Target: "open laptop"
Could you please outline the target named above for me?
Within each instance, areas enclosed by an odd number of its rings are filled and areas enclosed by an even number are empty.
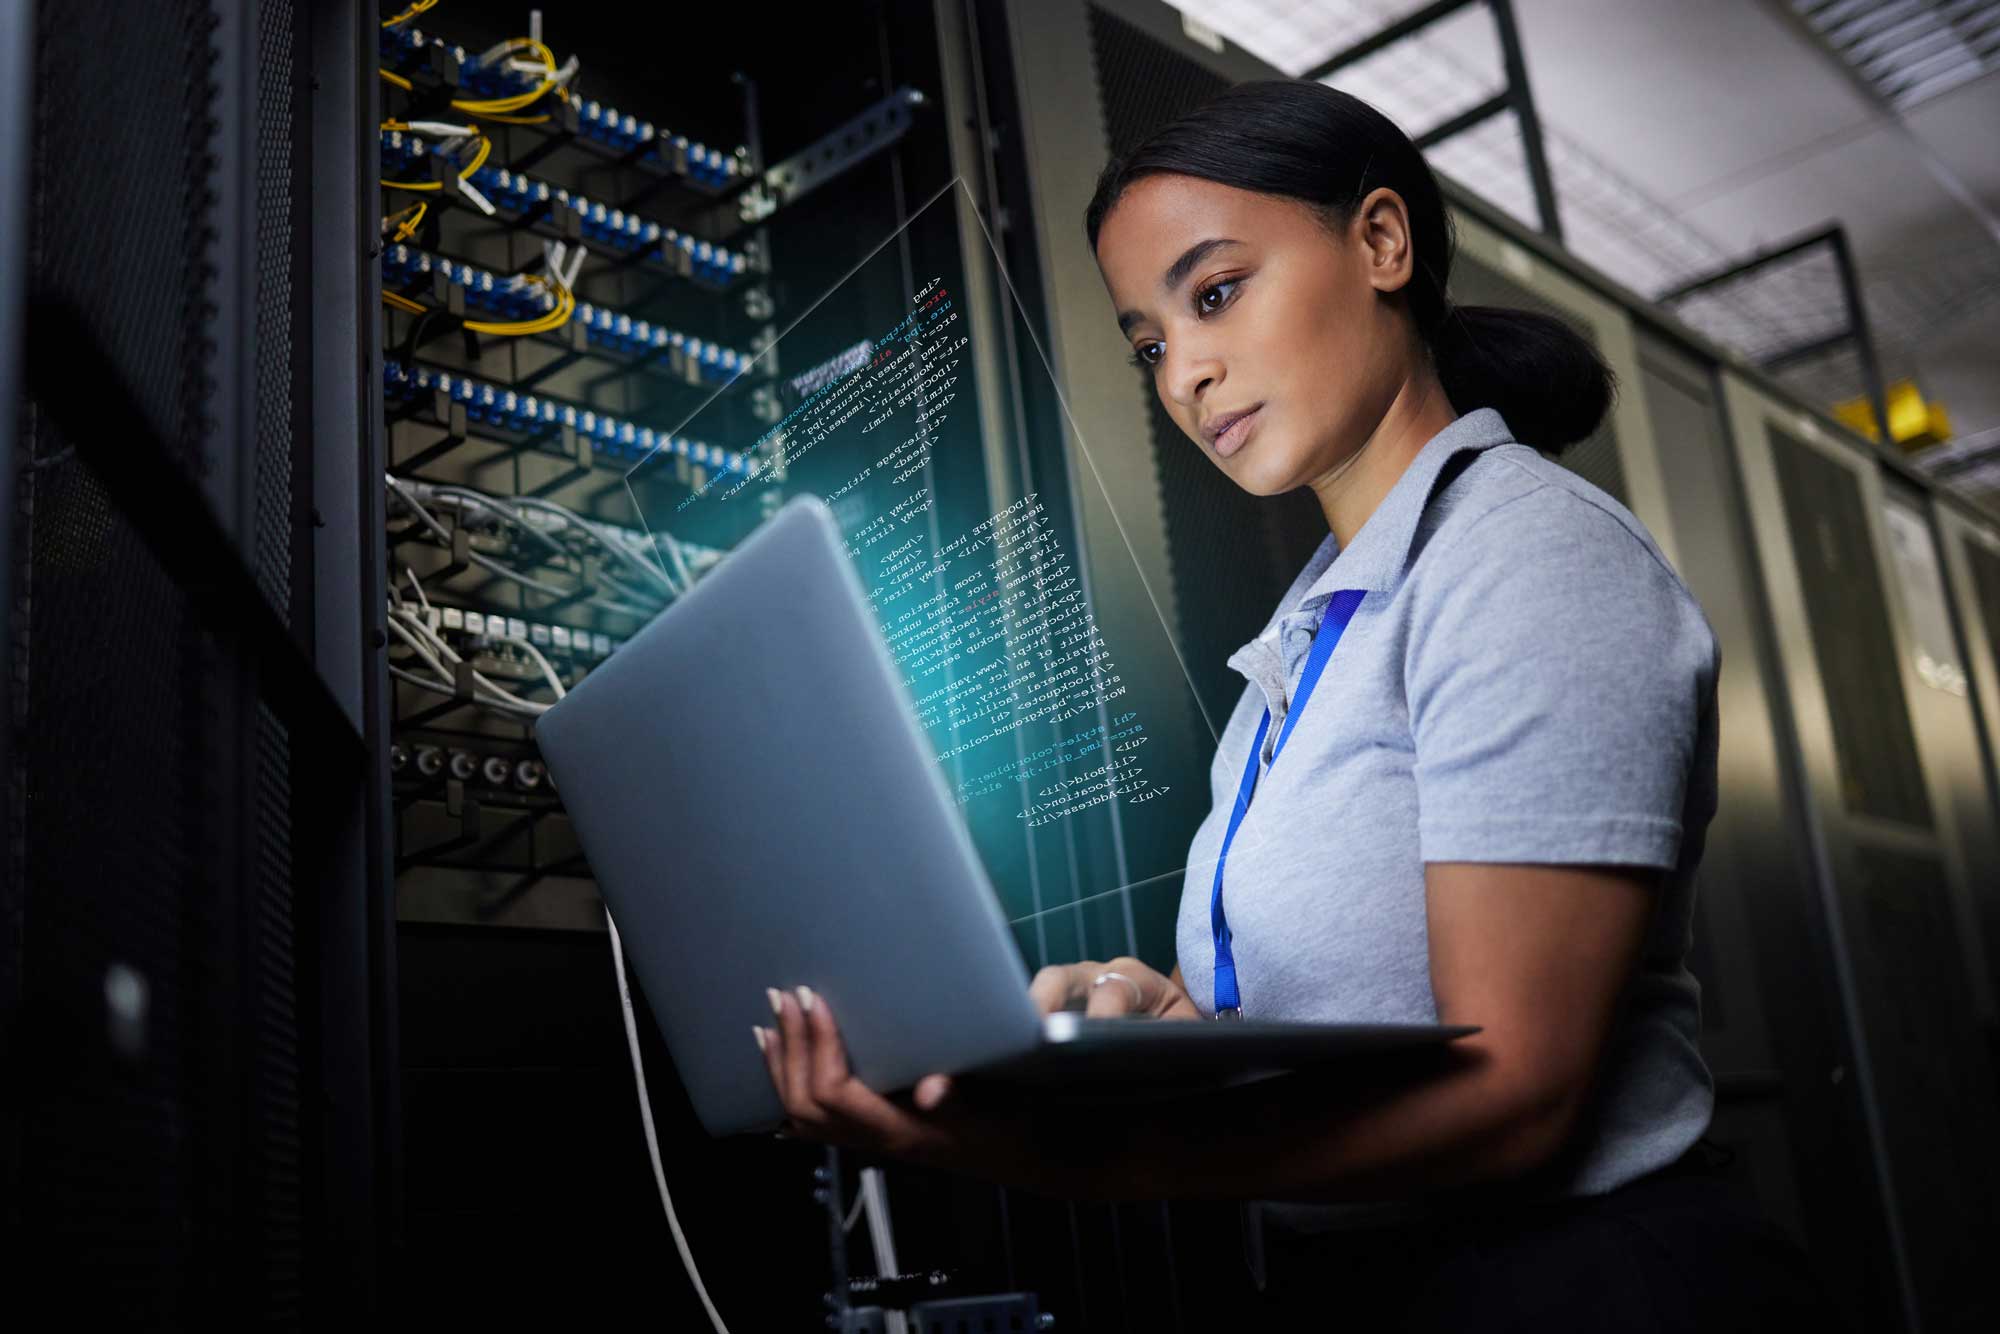
[[[765,989],[807,985],[828,1000],[856,1076],[885,1094],[939,1071],[1114,1093],[1214,1086],[1337,1058],[1439,1045],[1478,1029],[1438,1025],[1171,1022],[1040,1014],[1028,996],[1029,974],[869,605],[833,514],[816,497],[793,500],[538,720],[535,736],[700,1120],[712,1135],[773,1127],[784,1118],[750,1028],[772,1022]]]

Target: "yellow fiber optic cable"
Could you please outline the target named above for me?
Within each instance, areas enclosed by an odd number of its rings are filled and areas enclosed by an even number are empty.
[[[394,16],[381,22],[380,27],[385,28],[397,26],[422,13],[434,8],[440,0],[414,0],[410,7]]]
[[[414,235],[427,213],[428,203],[421,201],[415,204],[390,214],[384,220],[385,227],[409,215],[405,221],[401,222],[391,239],[391,244],[402,242]]]
[[[501,56],[525,49],[541,59],[547,76],[537,87],[525,93],[499,98],[476,100],[455,100],[450,104],[457,109],[484,115],[512,113],[527,107],[557,86],[558,66],[551,50],[543,43],[531,37],[512,38],[502,45]]]
[[[473,126],[473,130],[479,139],[479,145],[470,163],[462,167],[458,174],[460,180],[467,180],[485,163],[492,150],[492,140]],[[377,183],[384,188],[420,191],[441,190],[442,182],[398,181],[382,180]],[[401,128],[402,122],[384,122],[383,129]]]

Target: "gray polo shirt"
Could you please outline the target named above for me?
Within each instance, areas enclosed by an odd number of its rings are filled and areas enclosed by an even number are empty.
[[[1693,878],[1716,801],[1718,646],[1704,613],[1638,520],[1613,497],[1514,438],[1498,411],[1484,407],[1461,416],[1426,444],[1344,551],[1329,534],[1258,636],[1228,660],[1250,681],[1226,725],[1210,774],[1214,807],[1193,838],[1177,927],[1178,962],[1195,1004],[1212,1013],[1214,951],[1209,912],[1215,860],[1262,712],[1271,711],[1263,762],[1282,727],[1323,609],[1336,589],[1367,589],[1276,765],[1264,769],[1226,864],[1225,901],[1245,1018],[1332,1021],[1437,1021],[1427,950],[1425,862],[1618,863],[1668,869],[1637,969],[1602,1057],[1596,1095],[1567,1151],[1523,1188],[1535,1197],[1602,1193],[1675,1159],[1707,1130],[1713,1106],[1713,1081],[1698,1051],[1700,987],[1684,964],[1692,937]],[[1397,1208],[1264,1206],[1293,1227],[1335,1226],[1425,1211],[1420,1201]]]

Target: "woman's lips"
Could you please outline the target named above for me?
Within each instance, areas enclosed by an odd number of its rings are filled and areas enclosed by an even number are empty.
[[[1214,448],[1218,457],[1229,457],[1243,446],[1261,418],[1261,404],[1234,421],[1224,433],[1215,440]]]

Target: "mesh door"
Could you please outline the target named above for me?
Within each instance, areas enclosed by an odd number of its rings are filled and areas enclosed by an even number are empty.
[[[1789,533],[1800,574],[1815,657],[1824,684],[1838,758],[1844,804],[1852,812],[1928,827],[1932,820],[1898,662],[1885,594],[1870,535],[1858,478],[1850,469],[1775,427],[1769,431]]]

